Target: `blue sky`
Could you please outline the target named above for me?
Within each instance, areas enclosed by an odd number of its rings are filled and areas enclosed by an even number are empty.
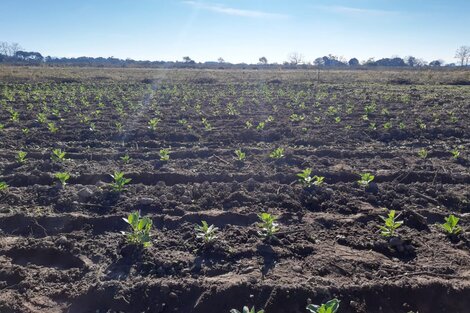
[[[412,55],[426,60],[441,59],[452,63],[455,51],[460,45],[470,45],[470,0],[251,0],[86,0],[1,0],[2,14],[0,21],[0,41],[17,42],[27,50],[40,51],[43,55],[60,56],[97,56],[157,60],[181,60],[183,56],[188,56],[197,61],[217,60],[220,56],[229,62],[256,63],[261,56],[265,56],[269,62],[284,62],[290,52],[300,52],[308,62],[330,53],[348,58],[355,57],[359,59]]]

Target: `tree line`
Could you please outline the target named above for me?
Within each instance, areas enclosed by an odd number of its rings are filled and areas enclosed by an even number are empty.
[[[396,57],[377,59],[371,58],[362,62],[355,58],[347,60],[342,57],[329,54],[329,55],[317,58],[311,62],[306,60],[302,54],[295,52],[289,54],[287,60],[281,64],[275,63],[269,63],[266,57],[260,57],[257,64],[248,64],[244,63],[234,64],[226,61],[219,57],[217,61],[197,62],[193,60],[188,56],[184,56],[181,61],[144,61],[128,59],[122,59],[111,57],[106,58],[102,57],[82,57],[72,58],[44,56],[41,53],[32,51],[26,51],[17,43],[0,42],[0,63],[4,64],[19,65],[73,66],[106,67],[145,67],[168,68],[174,67],[181,68],[244,68],[275,67],[298,68],[321,67],[407,67],[436,67],[469,66],[470,56],[470,46],[462,46],[457,49],[455,55],[456,63],[445,64],[443,60],[434,60],[430,62],[412,56],[408,56],[404,58]]]

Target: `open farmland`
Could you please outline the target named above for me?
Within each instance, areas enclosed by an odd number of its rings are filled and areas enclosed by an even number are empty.
[[[6,67],[0,69],[0,182],[4,182],[0,195],[0,312],[225,312],[251,304],[270,313],[304,312],[308,302],[319,304],[333,298],[341,300],[340,313],[470,312],[470,160],[470,76],[468,71],[224,71],[24,68]],[[124,219],[135,210],[153,221],[150,247],[129,244],[121,231],[131,231]],[[258,233],[259,214],[266,212],[278,217],[279,231],[265,241]],[[194,227],[203,220],[219,228],[218,237],[208,246],[195,237]],[[392,238],[381,236],[379,227],[390,210],[395,210],[403,223]],[[460,234],[448,237],[440,225],[450,213],[459,218]],[[297,174],[310,167],[312,176],[324,177],[323,184],[309,186],[299,183]],[[120,190],[113,185],[115,171],[132,180]],[[376,177],[367,185],[357,183],[365,172]],[[65,186],[60,185],[57,173],[70,174]],[[54,148],[66,155],[52,158]],[[235,151],[246,153],[239,161]]]

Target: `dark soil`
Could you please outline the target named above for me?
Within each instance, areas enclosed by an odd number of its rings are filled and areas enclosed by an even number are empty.
[[[143,77],[135,82],[92,81],[0,82],[0,97],[0,179],[10,186],[0,194],[0,312],[225,312],[251,304],[270,313],[304,312],[308,302],[320,304],[335,297],[341,300],[340,313],[470,312],[470,178],[468,152],[470,147],[470,86],[416,85],[407,82],[319,84],[313,81],[226,83],[203,77],[190,81],[161,81]],[[121,232],[130,230],[122,219],[136,209],[153,220],[152,246],[146,249],[127,244]],[[268,243],[257,235],[258,213],[266,211],[279,216],[280,232]],[[396,209],[404,223],[395,239],[381,238],[378,228],[387,209]],[[207,248],[195,239],[194,225],[204,220],[220,228],[219,239]],[[313,175],[325,176],[324,186],[303,189],[295,175],[309,166]],[[463,233],[453,238],[447,237],[439,226],[450,213],[459,217]],[[121,194],[110,189],[111,174],[117,169],[133,180]],[[367,189],[356,184],[360,173],[375,174],[374,183]],[[72,177],[64,188],[58,186],[54,173],[67,171]],[[68,152],[64,162],[53,162],[50,157],[53,147]],[[52,134],[46,124],[37,121],[40,111],[60,129]],[[268,154],[278,147],[285,147],[285,158],[275,161]],[[28,152],[25,164],[18,164],[15,159],[19,150]],[[170,161],[160,161],[159,150],[170,148]],[[246,152],[246,160],[237,163],[234,152],[237,148]],[[160,118],[156,131],[148,129],[149,118]],[[377,108],[364,119],[365,107],[373,103]],[[11,108],[20,113],[19,122],[11,121]],[[417,154],[422,148],[429,152],[425,159]],[[212,125],[207,130],[201,122],[203,117]],[[453,148],[461,151],[458,158],[451,157]],[[306,118],[292,122],[292,113]],[[131,157],[126,165],[120,158],[127,154]],[[122,122],[123,129],[118,132],[115,122]],[[255,129],[264,120],[265,129]]]

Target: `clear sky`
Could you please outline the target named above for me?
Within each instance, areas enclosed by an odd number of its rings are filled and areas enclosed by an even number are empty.
[[[1,13],[0,26],[0,41],[17,42],[26,50],[38,51],[44,55],[73,57],[82,56],[96,56],[156,60],[180,60],[186,55],[197,61],[216,61],[220,56],[228,62],[256,63],[261,56],[265,56],[269,62],[284,62],[290,52],[300,52],[308,62],[330,53],[347,58],[356,57],[360,60],[385,57],[411,55],[428,60],[441,59],[453,63],[455,51],[460,45],[470,45],[470,0],[206,0],[41,0],[0,0]]]

